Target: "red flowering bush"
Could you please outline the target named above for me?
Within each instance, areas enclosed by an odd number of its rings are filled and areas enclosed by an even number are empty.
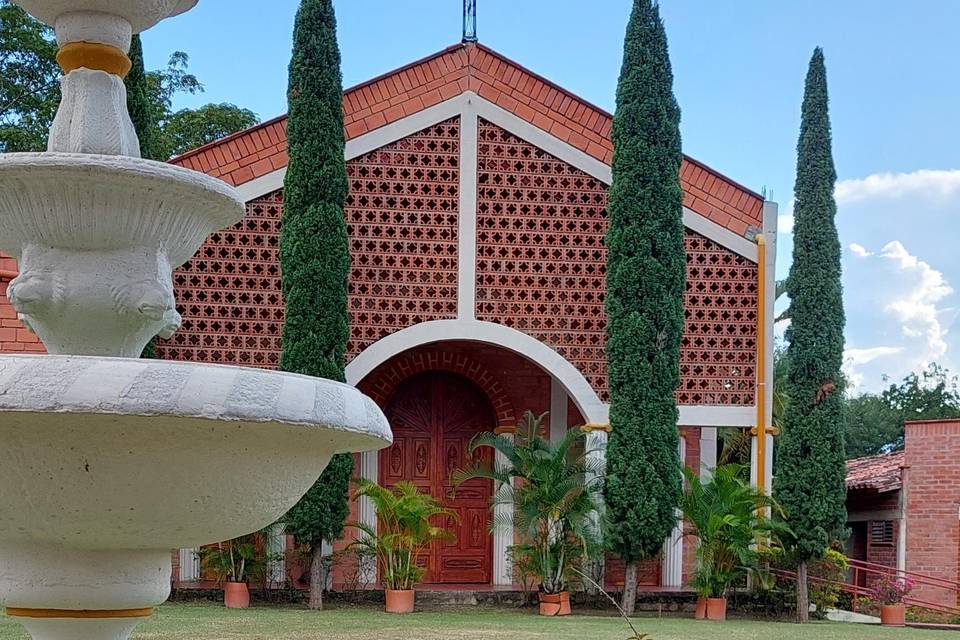
[[[893,604],[901,604],[914,586],[914,582],[911,578],[902,577],[884,576],[875,584],[870,597],[871,600],[880,604],[892,605]]]

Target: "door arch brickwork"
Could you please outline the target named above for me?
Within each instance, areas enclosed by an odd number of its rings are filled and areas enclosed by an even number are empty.
[[[358,388],[373,399],[379,406],[384,407],[397,386],[406,379],[419,373],[434,370],[439,370],[457,374],[466,378],[478,386],[486,395],[495,412],[496,427],[508,428],[516,426],[517,418],[513,404],[501,383],[482,363],[477,360],[461,354],[456,354],[438,349],[405,353],[384,363],[358,384]]]

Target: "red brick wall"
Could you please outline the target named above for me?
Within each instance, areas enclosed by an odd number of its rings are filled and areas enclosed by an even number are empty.
[[[15,259],[0,253],[0,353],[45,352],[45,348],[34,334],[27,330],[17,318],[17,314],[7,297],[7,288],[10,281],[17,274],[17,264]]]
[[[960,581],[960,561],[957,556],[960,549],[960,525],[958,513],[960,506],[960,420],[907,422],[906,427],[907,548],[907,566],[909,570],[953,581]],[[916,588],[914,595],[919,598],[952,606],[957,606],[956,596],[944,590],[921,586]]]

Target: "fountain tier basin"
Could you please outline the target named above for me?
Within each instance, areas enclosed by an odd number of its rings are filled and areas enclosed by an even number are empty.
[[[147,608],[165,600],[169,589],[170,549],[201,545],[235,537],[266,526],[283,514],[309,489],[335,452],[379,450],[393,439],[387,421],[373,401],[348,385],[299,375],[245,368],[169,361],[46,355],[0,357],[0,435],[5,459],[0,468],[0,601],[8,607],[74,610]]]
[[[121,18],[129,24],[128,28],[134,33],[138,33],[151,27],[163,19],[185,12],[197,4],[197,0],[15,0],[15,4],[20,5],[30,14],[49,25],[57,26],[57,18],[80,13],[85,14],[88,22],[104,16],[110,17],[115,16]]]
[[[46,152],[0,154],[0,250],[19,258],[22,247],[33,244],[86,250],[116,250],[130,247],[163,245],[171,267],[176,268],[192,257],[208,234],[238,222],[244,214],[244,203],[236,190],[222,181],[204,174],[165,163],[124,156]]]
[[[0,250],[18,258],[21,274],[9,284],[9,299],[29,328],[41,338],[50,353],[136,357],[153,336],[169,337],[180,325],[180,315],[176,312],[171,272],[190,258],[210,233],[239,221],[245,212],[242,198],[232,186],[201,173],[158,162],[120,156],[62,153],[0,154]]]

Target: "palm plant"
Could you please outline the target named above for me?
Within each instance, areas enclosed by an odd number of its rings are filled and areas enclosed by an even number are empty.
[[[263,541],[260,533],[254,533],[207,547],[201,548],[199,552],[201,565],[203,570],[213,575],[218,583],[227,582],[246,583],[252,578],[261,577],[266,571],[267,566],[272,558],[263,551]]]
[[[442,506],[433,496],[421,492],[417,486],[409,482],[400,482],[392,487],[385,487],[366,479],[359,479],[354,498],[369,497],[378,516],[378,526],[374,528],[364,523],[352,523],[348,525],[362,532],[359,538],[348,548],[376,559],[384,589],[402,591],[411,590],[423,577],[425,569],[420,563],[424,550],[435,541],[452,541],[456,537],[444,527],[435,525],[431,521],[451,519],[458,520],[458,514]]]
[[[693,582],[698,593],[704,597],[724,597],[730,586],[749,574],[764,581],[766,577],[758,550],[760,544],[778,545],[780,536],[790,532],[784,523],[766,516],[767,508],[782,516],[779,505],[770,497],[757,491],[745,478],[748,469],[742,465],[729,464],[716,467],[709,481],[704,482],[689,467],[684,470],[687,488],[681,499],[681,511],[692,527],[692,534],[700,538],[697,553],[697,567]]]
[[[491,527],[516,530],[522,541],[513,551],[527,558],[539,582],[540,591],[549,595],[567,591],[570,582],[576,578],[575,569],[579,563],[595,556],[601,545],[601,519],[602,468],[587,451],[580,452],[576,446],[585,435],[581,429],[570,429],[563,439],[555,444],[543,437],[541,425],[546,414],[536,416],[529,410],[523,417],[514,437],[487,432],[476,435],[468,448],[471,456],[479,449],[490,449],[499,454],[502,462],[477,462],[452,474],[455,487],[476,478],[493,480],[497,487],[491,506],[504,505],[508,507],[494,517]]]

